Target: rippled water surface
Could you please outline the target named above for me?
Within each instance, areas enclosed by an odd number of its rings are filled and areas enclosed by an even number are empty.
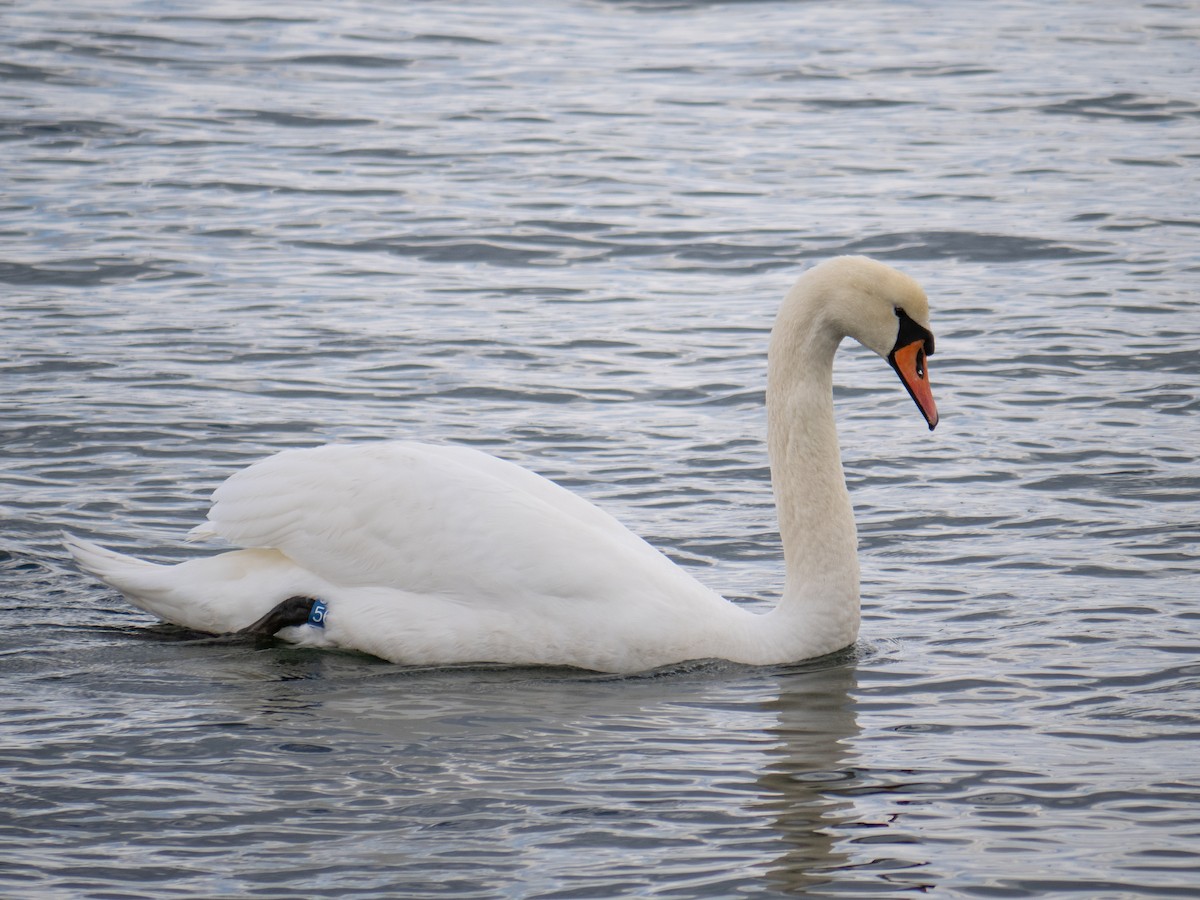
[[[313,3],[16,3],[0,4],[0,284],[5,352],[0,359],[0,555],[5,623],[0,632],[0,893],[7,897],[895,897],[1192,897],[1200,880],[1200,552],[1198,227],[1200,8],[1194,3]],[[200,638],[156,623],[71,568],[58,538],[64,528],[169,561],[223,476],[276,448],[399,436],[473,444],[535,468],[601,504],[726,596],[765,607],[782,586],[761,410],[766,338],[777,301],[805,265],[843,251],[874,254],[921,279],[932,299],[941,426],[931,435],[885,365],[848,345],[837,364],[840,439],[859,522],[864,589],[864,640],[850,652],[803,666],[761,670],[705,662],[636,678],[493,667],[413,671],[354,656]]]

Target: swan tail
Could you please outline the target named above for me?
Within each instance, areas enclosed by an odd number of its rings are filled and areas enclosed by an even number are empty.
[[[64,532],[63,537],[64,545],[71,554],[79,568],[123,593],[127,591],[134,592],[154,581],[155,570],[166,568],[114,551]]]
[[[119,592],[136,607],[167,622],[209,634],[224,634],[239,631],[259,619],[285,597],[305,592],[295,585],[302,571],[283,555],[271,550],[238,550],[172,565],[155,564],[120,553],[65,533],[64,544],[81,569]]]

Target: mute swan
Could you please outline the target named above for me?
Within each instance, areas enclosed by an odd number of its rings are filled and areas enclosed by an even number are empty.
[[[134,605],[172,623],[203,632],[273,634],[295,644],[353,649],[405,664],[483,663],[560,665],[625,674],[694,659],[720,658],[747,664],[779,664],[824,655],[855,642],[860,624],[856,528],[839,455],[832,400],[833,354],[844,336],[852,336],[892,364],[932,430],[938,418],[924,359],[934,349],[925,294],[913,279],[879,262],[861,257],[839,257],[815,266],[800,277],[781,305],[769,344],[767,388],[768,445],[786,573],[783,596],[774,610],[758,615],[723,599],[595,506],[539,475],[473,449],[405,442],[351,444],[283,451],[234,474],[217,489],[208,519],[188,539],[220,537],[242,548],[169,566],[150,564],[66,535],[66,544],[81,567],[125,595]]]

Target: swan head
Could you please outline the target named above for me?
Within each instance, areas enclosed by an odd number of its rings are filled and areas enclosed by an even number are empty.
[[[929,380],[926,358],[934,353],[934,337],[929,325],[929,304],[923,289],[910,277],[876,260],[859,256],[844,256],[831,259],[812,268],[801,276],[792,292],[808,309],[806,318],[813,316],[823,319],[832,336],[838,341],[847,336],[852,337],[887,361],[898,375],[932,431],[938,423],[938,415]],[[817,310],[808,305],[815,302]]]

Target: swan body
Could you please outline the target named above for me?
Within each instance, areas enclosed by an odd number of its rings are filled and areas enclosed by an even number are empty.
[[[207,521],[189,534],[191,540],[218,537],[240,548],[167,566],[151,564],[69,536],[65,542],[81,567],[119,591],[138,607],[177,625],[215,634],[242,631],[267,618],[278,637],[296,644],[354,649],[405,664],[488,663],[573,666],[607,672],[634,672],[694,659],[720,658],[747,664],[779,664],[822,655],[854,643],[859,629],[859,603],[855,524],[840,462],[832,405],[832,357],[843,336],[853,336],[893,364],[932,429],[938,422],[923,358],[934,349],[925,295],[912,279],[872,259],[842,256],[808,270],[785,298],[772,332],[768,368],[768,444],[787,574],[782,599],[770,613],[755,614],[720,597],[596,506],[533,472],[470,448],[404,442],[348,444],[284,451],[236,472],[217,489]],[[269,618],[288,598],[310,598],[321,605],[321,619]]]

